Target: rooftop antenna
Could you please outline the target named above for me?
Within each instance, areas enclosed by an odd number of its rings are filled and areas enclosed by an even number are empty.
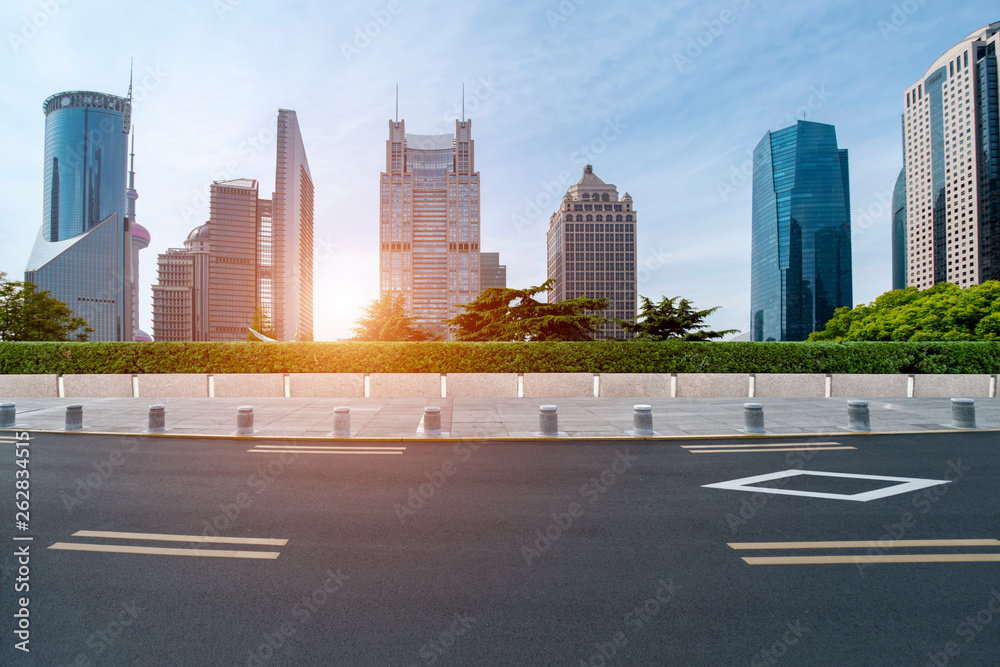
[[[398,103],[399,99],[398,90],[399,87],[397,82],[396,87],[396,114],[395,112],[396,119],[397,124],[399,120],[398,115]]]
[[[131,111],[133,82],[133,74],[134,58],[130,58],[130,81],[123,121],[122,130],[123,134],[129,134],[131,130]]]
[[[462,118],[463,124],[465,121],[465,102],[464,87],[464,83],[463,81],[462,88]]]

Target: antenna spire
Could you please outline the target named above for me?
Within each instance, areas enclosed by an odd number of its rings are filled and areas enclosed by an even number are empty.
[[[130,82],[129,84],[128,99],[130,103],[132,99],[133,81],[134,58],[130,58]]]
[[[463,124],[465,121],[465,102],[464,83],[463,81],[462,88],[462,118]]]
[[[399,118],[398,110],[399,102],[399,86],[397,82],[396,87],[396,92],[395,113],[396,121],[398,124]]]

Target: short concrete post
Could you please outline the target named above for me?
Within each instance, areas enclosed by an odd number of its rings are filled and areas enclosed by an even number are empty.
[[[956,428],[967,429],[976,429],[975,407],[975,403],[974,399],[964,398],[951,398],[952,410],[952,426]]]
[[[342,438],[346,438],[350,437],[350,408],[346,406],[338,406],[334,408],[334,437]]]
[[[554,436],[558,435],[559,430],[558,425],[557,406],[553,405],[540,405],[539,426],[541,435]]]
[[[83,428],[83,406],[80,404],[74,404],[66,406],[65,425],[65,430],[78,430]]]
[[[237,435],[254,435],[254,419],[253,406],[239,406],[237,417]]]
[[[424,408],[423,427],[423,435],[430,437],[441,437],[441,408],[428,406]]]
[[[7,402],[3,403],[0,403],[0,428],[14,428],[15,424],[15,414],[16,404],[12,402]]]
[[[652,406],[648,405],[633,405],[633,430],[635,435],[641,435],[648,436],[653,435],[653,429]]]
[[[870,414],[868,401],[860,400],[850,400],[848,403],[848,430],[855,431],[870,431]]]
[[[763,405],[758,403],[744,403],[744,419],[745,425],[744,429],[747,434],[762,434],[766,432],[764,426],[764,420]]]
[[[149,406],[148,425],[147,432],[152,433],[161,433],[165,432],[165,406],[161,404]]]

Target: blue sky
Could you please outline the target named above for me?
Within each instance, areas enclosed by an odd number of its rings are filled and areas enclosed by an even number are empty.
[[[466,85],[466,117],[471,118],[482,187],[482,249],[501,253],[511,287],[527,287],[545,280],[545,234],[552,209],[588,161],[598,176],[633,196],[639,216],[639,293],[651,297],[683,295],[700,307],[722,306],[709,322],[716,328],[747,330],[749,314],[751,188],[747,179],[750,152],[767,131],[789,125],[797,116],[836,125],[840,147],[850,150],[855,303],[868,302],[891,287],[888,201],[901,165],[900,117],[904,92],[941,53],[973,31],[1000,18],[996,0],[819,1],[739,0],[598,3],[594,0],[512,2],[403,0],[354,2],[214,0],[149,3],[71,0],[7,0],[0,11],[0,146],[0,270],[19,280],[42,218],[43,100],[57,92],[82,89],[125,95],[131,56],[135,58],[138,220],[152,232],[152,247],[142,252],[140,324],[151,332],[151,291],[157,253],[181,245],[189,230],[207,220],[207,185],[216,178],[257,178],[266,197],[274,187],[274,127],[278,107],[297,110],[316,187],[316,339],[346,338],[363,305],[377,297],[378,185],[398,82],[401,114],[410,133],[449,132],[461,110],[461,85]]]

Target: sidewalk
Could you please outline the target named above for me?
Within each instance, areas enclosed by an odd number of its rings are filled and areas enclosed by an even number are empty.
[[[538,437],[540,404],[558,405],[559,430],[572,438],[629,438],[632,427],[632,405],[652,405],[655,436],[742,436],[744,403],[753,402],[764,405],[765,427],[769,435],[822,434],[847,434],[847,399],[837,398],[640,398],[561,398],[547,399],[529,398],[401,398],[379,399],[293,398],[174,398],[161,400],[145,398],[0,398],[0,402],[16,402],[16,429],[60,432],[65,426],[65,405],[83,404],[83,432],[136,434],[146,432],[149,405],[165,404],[167,436],[226,436],[235,434],[237,406],[253,405],[255,436],[325,438],[334,430],[334,406],[350,406],[351,436],[359,438],[422,438],[422,419],[424,406],[440,406],[442,437],[470,439],[498,439]],[[873,433],[951,431],[951,399],[943,398],[868,399]],[[1000,399],[976,399],[977,426],[982,429],[1000,429]]]

